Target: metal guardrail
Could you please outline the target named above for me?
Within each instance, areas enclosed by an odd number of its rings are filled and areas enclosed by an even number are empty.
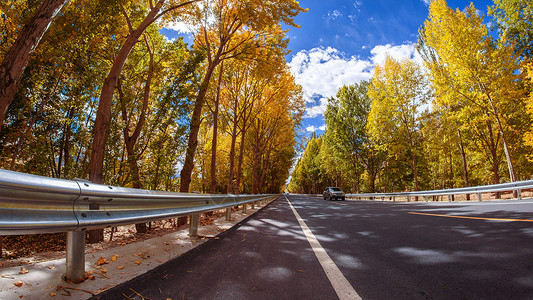
[[[424,197],[426,202],[428,201],[428,197],[435,196],[448,196],[449,201],[451,195],[470,194],[477,194],[480,202],[483,193],[490,193],[512,191],[517,193],[517,198],[521,200],[521,190],[528,189],[533,189],[533,180],[528,180],[526,181],[520,181],[508,183],[490,185],[449,189],[422,191],[388,193],[370,193],[346,194],[346,197],[353,198],[366,198],[372,200],[379,198],[390,198],[394,199],[397,197],[407,197],[408,199],[411,197]]]
[[[65,180],[27,174],[0,169],[0,235],[10,235],[44,233],[67,232],[67,268],[66,279],[75,282],[83,282],[84,270],[85,230],[139,223],[190,215],[195,223],[199,213],[227,208],[227,220],[231,217],[231,207],[241,205],[245,211],[247,203],[273,199],[279,195],[230,195],[178,193],[127,188],[96,184],[82,180]],[[191,228],[196,229],[198,224],[191,224]]]

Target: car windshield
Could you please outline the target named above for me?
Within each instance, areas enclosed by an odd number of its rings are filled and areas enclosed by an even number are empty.
[[[342,190],[340,188],[336,187],[330,189],[333,191],[338,191],[342,192]]]

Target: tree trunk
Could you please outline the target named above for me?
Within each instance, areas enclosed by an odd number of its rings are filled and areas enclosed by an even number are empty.
[[[152,188],[153,190],[157,190],[157,187],[159,183],[159,173],[161,162],[161,149],[158,149],[158,153],[156,163],[156,167],[154,177],[153,175]]]
[[[229,172],[227,184],[227,193],[229,194],[233,192],[232,189],[233,186],[234,168],[235,148],[237,136],[237,117],[235,114],[233,128],[231,136],[231,144],[229,156]]]
[[[203,80],[196,100],[190,124],[190,128],[186,153],[184,165],[180,173],[180,192],[189,192],[189,188],[191,181],[191,177],[194,166],[194,157],[198,142],[198,135],[201,123],[201,115],[205,100],[205,96],[208,88],[211,77],[216,66],[218,65],[219,61],[218,57],[215,57],[215,60],[209,65],[205,76]]]
[[[499,184],[500,182],[499,167],[499,162],[497,154],[497,143],[494,143],[494,137],[491,126],[490,124],[487,124],[488,130],[489,131],[490,145],[489,143],[492,160],[493,184]],[[495,198],[500,200],[501,196],[500,192],[495,192]]]
[[[105,147],[109,126],[111,119],[111,113],[113,94],[123,67],[130,52],[145,28],[142,28],[142,32],[139,27],[138,29],[128,36],[128,38],[119,52],[109,73],[103,85],[94,126],[94,135],[90,163],[89,178],[92,182],[100,184],[103,182],[103,165],[104,161]],[[143,25],[146,21],[146,18],[143,22]]]
[[[198,135],[201,123],[201,116],[207,91],[209,87],[210,80],[216,67],[220,62],[219,57],[221,50],[221,48],[217,55],[208,66],[206,74],[200,86],[199,92],[196,100],[191,119],[188,141],[184,165],[180,173],[180,192],[188,193],[191,181],[192,172],[194,167],[194,158],[197,146],[198,146]],[[185,225],[187,222],[187,217],[181,217],[177,219],[177,226]]]
[[[460,130],[457,131],[458,137],[458,141],[459,149],[461,154],[463,169],[463,173],[464,185],[465,187],[469,187],[469,178],[467,162],[466,157],[466,153],[463,142]],[[466,200],[470,200],[470,194],[466,194]]]
[[[418,179],[418,172],[417,165],[416,156],[415,152],[412,137],[410,133],[409,135],[409,143],[411,150],[412,162],[412,166],[414,177],[415,184],[414,189],[416,191],[418,191],[419,184]],[[415,196],[415,201],[418,201],[418,196]]]
[[[67,168],[67,165],[69,160],[70,152],[69,154],[70,148],[71,125],[71,121],[73,118],[74,111],[74,107],[71,107],[68,112],[67,115],[67,122],[64,129],[62,145],[60,149],[60,153],[58,161],[58,168],[57,172],[58,174],[58,178],[61,178],[61,170],[62,166],[61,162],[63,161],[63,169]]]
[[[136,29],[131,31],[121,49],[115,59],[102,88],[100,99],[94,126],[93,144],[89,166],[89,180],[100,185],[103,181],[103,169],[105,150],[105,146],[111,118],[111,110],[114,91],[119,79],[122,70],[128,56],[140,37],[148,26],[154,22],[164,0],[160,0],[151,10],[142,22]],[[89,238],[88,243],[94,243],[103,241],[103,229],[97,229],[92,233],[93,230],[88,231]]]
[[[133,187],[139,189],[143,189],[140,177],[140,171],[138,165],[138,156],[135,155],[135,147],[146,119],[146,114],[148,107],[150,93],[151,81],[153,76],[154,66],[154,56],[147,39],[145,39],[146,44],[149,55],[150,56],[148,72],[146,82],[144,88],[142,110],[138,122],[135,127],[133,134],[129,136],[129,120],[126,108],[126,103],[122,89],[122,86],[120,80],[118,80],[118,86],[119,96],[122,108],[122,114],[125,125],[123,132],[124,134],[124,139],[126,146],[128,158],[127,158],[132,176]],[[147,231],[146,223],[139,223],[135,225],[137,233],[146,233]]]
[[[240,194],[241,190],[241,185],[240,187],[241,181],[242,171],[242,167],[244,152],[245,140],[245,136],[246,132],[242,130],[241,135],[241,140],[239,152],[238,162],[236,180],[236,185]]]
[[[356,193],[360,193],[360,177],[357,166],[358,166],[358,162],[356,154],[352,155],[352,162],[354,169],[356,181]]]
[[[255,194],[259,192],[257,190],[258,186],[258,180],[259,158],[260,154],[259,147],[258,141],[259,143],[259,133],[258,133],[260,126],[260,120],[257,120],[258,125],[258,129],[256,130],[255,139],[256,142],[252,145],[253,153],[252,175],[252,191],[251,189],[252,194]]]
[[[485,87],[483,84],[483,87],[492,109],[493,115],[495,117],[497,125],[498,125],[499,132],[502,138],[503,145],[509,172],[509,177],[511,182],[515,182],[516,180],[516,176],[513,165],[511,157],[506,138],[500,118],[498,111],[494,105],[492,98],[489,92],[487,92]],[[512,192],[515,196],[516,198],[516,192]]]
[[[217,93],[215,102],[215,106],[213,114],[213,132],[211,154],[211,164],[210,169],[211,173],[210,184],[210,193],[215,195],[217,186],[216,161],[217,140],[218,132],[218,118],[220,97],[220,93],[223,71],[223,63],[222,61],[219,71],[219,76],[218,80]]]
[[[18,89],[18,85],[32,53],[35,49],[54,18],[66,2],[66,0],[44,0],[33,16],[23,28],[14,43],[7,52],[0,67],[0,130],[2,127],[9,107]]]

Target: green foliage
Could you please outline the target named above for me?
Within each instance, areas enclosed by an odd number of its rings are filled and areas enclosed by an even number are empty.
[[[494,5],[489,9],[489,13],[494,17],[502,34],[506,35],[514,43],[517,54],[530,60],[533,58],[533,3],[529,0],[494,0]]]
[[[285,59],[287,40],[279,22],[295,25],[292,19],[302,10],[296,1],[288,0],[275,3],[257,1],[235,2],[233,8],[225,5],[229,1],[220,1],[218,8],[224,8],[226,18],[237,20],[240,25],[222,29],[215,25],[205,40],[208,44],[214,42],[213,48],[185,44],[181,38],[170,42],[160,33],[160,25],[178,20],[190,23],[206,19],[200,3],[175,10],[148,26],[129,53],[121,71],[111,107],[111,122],[105,146],[103,181],[107,184],[165,190],[177,190],[181,181],[178,175],[183,162],[193,107],[200,91],[210,57],[219,45],[216,41],[220,29],[235,35],[235,39],[225,40],[222,46],[224,60],[237,60],[236,64],[253,70],[256,74],[246,79],[245,86],[252,91],[258,104],[248,114],[248,124],[237,124],[250,130],[244,139],[245,154],[243,160],[242,191],[252,192],[253,180],[257,181],[256,192],[278,192],[284,188],[290,165],[294,157],[295,130],[301,120],[303,103],[300,89],[288,71]],[[87,178],[94,134],[93,130],[99,98],[107,75],[133,28],[139,26],[151,9],[148,2],[89,0],[67,1],[32,55],[15,98],[10,106],[5,123],[0,132],[0,167],[29,173],[62,178]],[[0,5],[0,55],[5,53],[22,27],[39,5],[40,1],[9,1]],[[177,0],[166,0],[162,10],[183,2]],[[203,128],[209,128],[211,120],[201,117]],[[256,16],[261,9],[261,18],[253,17],[250,12]],[[238,95],[237,101],[243,101],[243,95]],[[201,174],[199,167],[194,174]]]

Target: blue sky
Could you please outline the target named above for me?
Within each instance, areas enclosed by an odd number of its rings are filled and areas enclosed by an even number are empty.
[[[382,63],[387,53],[397,58],[408,57],[418,59],[414,45],[417,39],[417,32],[427,18],[429,0],[343,0],[339,1],[309,0],[302,0],[299,5],[310,10],[306,13],[300,14],[295,20],[302,28],[290,28],[288,35],[290,39],[289,48],[293,51],[286,57],[298,84],[302,85],[307,103],[301,136],[305,136],[315,132],[320,135],[324,129],[324,118],[323,113],[326,107],[328,98],[335,95],[337,90],[344,85],[352,84],[361,80],[370,79],[374,65]],[[494,4],[489,0],[474,0],[473,3],[480,12],[486,15],[488,6]],[[448,5],[453,8],[464,9],[471,1],[449,1]]]
[[[290,39],[289,48],[291,52],[287,57],[287,61],[295,78],[296,82],[302,86],[306,103],[306,110],[299,138],[309,136],[313,131],[321,135],[325,129],[323,116],[329,97],[334,96],[340,87],[371,78],[374,65],[382,63],[387,54],[397,58],[409,57],[419,60],[415,50],[418,30],[427,18],[429,0],[300,0],[300,6],[310,11],[298,15],[294,20],[301,28],[286,27]],[[187,36],[188,29],[181,24],[176,23],[161,30],[170,39],[183,35]],[[474,5],[482,14],[486,15],[488,6],[493,5],[492,0],[473,0]],[[462,10],[472,1],[460,0],[448,0],[448,6]],[[185,41],[190,43],[192,38],[186,37]]]

